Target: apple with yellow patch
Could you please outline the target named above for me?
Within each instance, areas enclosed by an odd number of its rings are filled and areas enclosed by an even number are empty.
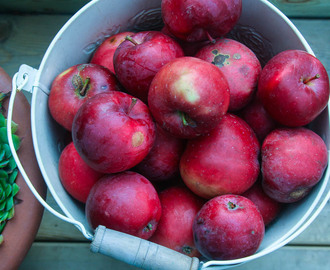
[[[72,134],[73,142],[79,154],[86,163],[95,170],[104,173],[115,173],[127,170],[133,167],[143,160],[147,155],[152,147],[155,139],[155,125],[147,105],[138,99],[126,93],[118,91],[113,91],[109,93],[96,95],[83,104],[77,113],[74,119],[72,129]]]
[[[154,78],[150,86],[148,97],[148,102],[149,108],[156,122],[162,127],[174,136],[187,139],[196,137],[209,132],[220,122],[222,116],[227,112],[230,99],[230,95],[228,83],[222,72],[214,65],[203,60],[192,57],[182,57],[172,60],[161,68]]]

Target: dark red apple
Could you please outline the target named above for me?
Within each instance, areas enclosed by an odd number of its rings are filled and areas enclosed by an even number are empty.
[[[263,190],[260,181],[257,181],[251,188],[241,195],[249,199],[256,205],[262,216],[266,227],[268,225],[276,219],[280,212],[282,208],[282,204],[269,197]]]
[[[53,118],[62,126],[67,130],[71,131],[73,119],[78,110],[83,103],[91,97],[99,93],[102,93],[120,89],[118,82],[114,74],[104,67],[94,64],[79,64],[71,67],[62,72],[58,75],[56,77],[52,83],[48,103],[50,112]]]
[[[211,41],[209,40],[207,40],[192,42],[185,41],[177,38],[168,30],[166,26],[164,26],[161,30],[164,34],[168,35],[176,40],[179,44],[183,50],[185,56],[195,56],[196,53],[203,47],[211,43]]]
[[[198,51],[195,56],[196,57],[211,63],[217,66],[222,71],[226,78],[230,89],[230,104],[228,110],[232,112],[239,110],[246,106],[251,100],[255,91],[256,91],[258,79],[262,68],[260,63],[253,51],[243,44],[232,39],[224,38],[219,38],[215,42],[205,46]]]
[[[209,39],[209,37],[217,38],[225,35],[234,27],[240,17],[242,10],[242,0],[162,0],[161,7],[162,17],[165,25],[174,36],[183,40],[191,42]]]
[[[150,238],[155,231],[161,215],[161,204],[157,193],[150,181],[138,173],[128,171],[116,174],[104,176],[93,187],[88,197],[85,210],[87,219],[91,227],[95,229],[98,225],[102,225],[108,228],[133,235],[145,239]]]
[[[83,203],[86,203],[87,198],[90,191],[93,186],[104,174],[96,171],[87,165],[84,161],[79,155],[77,151],[74,146],[73,141],[64,148],[60,155],[58,168],[59,172],[59,176],[62,184],[66,191],[74,198]]]
[[[215,66],[203,60],[193,57],[182,57],[173,60],[160,69],[153,80],[150,86],[148,100],[149,107],[152,114],[158,124],[173,135],[182,138],[193,138],[206,133],[215,128],[220,121],[222,116],[227,112],[230,97],[228,84],[222,72]]]
[[[268,61],[261,73],[258,85],[258,94],[261,101],[268,113],[277,121],[283,125],[292,127],[305,126],[313,120],[321,113],[328,103],[330,90],[329,89],[329,78],[326,69],[316,57],[304,51],[298,50],[287,50],[278,54]]]
[[[113,91],[108,93],[98,94],[84,103],[79,110],[73,122],[72,135],[74,144],[79,154],[88,165],[99,172],[108,173],[114,173],[124,171],[133,167],[143,160],[147,155],[152,147],[155,139],[155,125],[148,108],[142,101],[128,94],[118,91]]]
[[[180,159],[185,147],[185,140],[178,138],[173,136],[158,125],[156,125],[156,134],[155,141],[152,148],[148,154],[135,168],[139,173],[145,176],[148,180],[157,182],[160,181],[165,181],[173,179],[179,176],[179,165]]]
[[[245,107],[240,111],[239,111],[237,115],[247,122],[254,131],[260,143],[261,144],[266,136],[273,130],[281,126],[281,125],[274,120],[267,112],[257,96],[255,96],[251,102]]]
[[[105,39],[96,50],[93,55],[93,56],[90,61],[92,63],[96,64],[101,65],[107,68],[112,72],[115,73],[113,62],[113,58],[115,51],[120,44],[124,41],[125,41],[127,36],[131,36],[135,34],[132,32],[121,32],[119,33],[111,36]]]
[[[182,253],[191,257],[199,257],[200,255],[194,244],[193,233],[192,229],[193,221],[198,212],[204,204],[204,200],[193,194],[190,190],[183,186],[174,186],[162,191],[159,196],[161,202],[162,214],[156,231],[150,239],[150,241],[154,242]]]
[[[208,259],[213,260],[223,260],[236,259],[252,255],[257,251],[263,239],[265,230],[263,219],[256,205],[250,200],[242,196],[229,194],[216,197],[205,203],[195,218],[193,225],[193,229],[195,244],[200,253]]]
[[[328,159],[327,147],[321,137],[311,130],[302,127],[298,128],[283,128],[272,131],[264,140],[261,151],[262,157],[262,183],[263,189],[267,195],[279,202],[288,203],[296,202],[306,196],[310,191],[320,180],[327,165]]]
[[[123,86],[129,93],[147,103],[148,90],[151,82],[155,75],[161,67],[173,59],[184,55],[181,47],[175,40],[159,31],[143,31],[135,34],[119,45],[114,55],[114,68],[118,79]]]
[[[240,194],[246,191],[254,184],[258,177],[260,169],[258,157],[260,148],[256,136],[251,128],[240,118],[231,114],[226,114],[218,125],[209,133],[198,138],[194,139],[188,141],[187,146],[181,158],[180,165],[180,170],[181,176],[186,185],[196,194],[204,198],[212,198],[216,196],[230,193],[235,194]]]

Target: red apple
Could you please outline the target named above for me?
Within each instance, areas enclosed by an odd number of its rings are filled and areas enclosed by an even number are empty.
[[[215,66],[205,61],[192,57],[182,57],[173,60],[167,64],[157,73],[150,86],[148,100],[149,107],[152,114],[158,124],[173,135],[182,138],[193,138],[206,133],[213,129],[220,122],[221,118],[227,111],[230,97],[228,84],[222,72]]]
[[[202,255],[211,260],[223,260],[236,259],[252,255],[257,251],[264,237],[265,228],[262,216],[254,203],[250,200],[242,196],[229,194],[216,197],[205,203],[195,218],[193,225],[194,238],[196,246]]]
[[[168,35],[176,40],[179,44],[183,50],[185,56],[195,56],[196,53],[203,47],[209,44],[210,44],[211,41],[210,40],[206,40],[193,42],[184,41],[177,38],[168,30],[166,26],[164,26],[161,30],[164,34]]]
[[[145,176],[148,180],[153,181],[165,181],[173,179],[179,176],[179,164],[181,156],[184,150],[185,144],[185,140],[177,138],[171,135],[158,125],[156,125],[156,134],[155,141],[152,148],[148,154],[135,168],[139,173]]]
[[[282,208],[282,204],[269,197],[263,190],[260,181],[257,181],[251,188],[241,195],[249,199],[256,205],[262,216],[266,227],[268,225],[276,219],[280,212]]]
[[[173,59],[183,56],[183,52],[181,47],[175,40],[159,31],[141,31],[130,37],[119,45],[114,55],[114,68],[118,79],[123,86],[129,93],[145,102],[146,103],[150,84],[155,75],[161,67]]]
[[[273,130],[281,125],[276,122],[267,112],[257,96],[255,96],[251,102],[245,107],[242,110],[238,112],[238,116],[245,120],[254,131],[260,143],[261,144],[266,136]]]
[[[60,155],[58,168],[59,172],[59,176],[62,184],[66,191],[74,198],[83,203],[85,203],[87,199],[89,193],[94,184],[103,176],[103,173],[97,172],[87,165],[79,155],[77,151],[74,146],[73,141],[64,148]]]
[[[121,32],[119,33],[111,36],[105,39],[96,50],[93,55],[90,62],[96,64],[101,65],[107,68],[112,72],[115,73],[113,62],[113,58],[115,51],[120,44],[124,41],[125,41],[127,36],[131,36],[135,34],[132,32]]]
[[[242,10],[242,0],[163,0],[161,4],[162,17],[165,25],[174,36],[183,40],[191,42],[205,40],[209,38],[209,36],[216,38],[223,36],[231,30],[237,22],[240,17]]]
[[[311,130],[301,127],[299,128],[283,128],[272,131],[265,139],[262,146],[262,183],[263,189],[267,195],[279,202],[288,203],[296,202],[306,196],[310,191],[320,180],[327,165],[328,159],[327,147],[321,137]]]
[[[162,215],[156,231],[150,239],[150,241],[154,242],[182,253],[191,257],[199,257],[200,255],[194,244],[193,233],[192,229],[193,221],[198,212],[204,204],[204,200],[193,194],[190,190],[183,186],[173,186],[163,191],[159,194],[162,210]]]
[[[299,50],[287,50],[278,54],[268,61],[261,73],[258,85],[258,94],[262,103],[267,111],[275,120],[284,125],[294,127],[303,126],[309,123],[313,120],[321,113],[328,103],[330,90],[329,89],[329,78],[325,68],[317,58],[307,52]]]
[[[95,64],[78,64],[69,68],[57,75],[52,84],[49,96],[49,109],[52,116],[57,122],[67,130],[71,131],[73,119],[78,110],[83,103],[91,97],[99,93],[107,92],[120,89],[116,78],[113,73],[106,68]]]
[[[132,168],[144,159],[147,155],[152,147],[155,137],[155,125],[148,108],[142,101],[127,94],[119,91],[114,91],[97,95],[87,101],[82,105],[74,119],[72,131],[73,142],[78,152],[83,159],[89,166],[98,171],[105,173],[114,173],[123,171]]]
[[[161,204],[157,193],[152,184],[144,177],[137,173],[127,171],[117,174],[104,176],[93,187],[88,197],[85,210],[87,219],[91,227],[95,229],[98,225],[102,225],[108,228],[126,233],[145,239],[150,238],[155,231],[161,215]]]
[[[188,141],[187,146],[181,158],[180,165],[180,170],[182,178],[186,185],[196,194],[204,198],[209,198],[230,193],[235,194],[240,194],[244,192],[254,184],[258,177],[260,169],[258,157],[260,148],[258,141],[253,131],[243,120],[236,116],[231,114],[226,114],[218,125],[209,133],[198,138],[194,139]]]
[[[232,39],[224,38],[219,38],[215,42],[205,46],[198,51],[195,56],[196,57],[211,63],[217,66],[222,71],[226,78],[230,89],[230,104],[228,110],[232,112],[239,110],[246,106],[251,100],[254,93],[257,88],[257,82],[262,68],[260,63],[253,51],[243,44]]]

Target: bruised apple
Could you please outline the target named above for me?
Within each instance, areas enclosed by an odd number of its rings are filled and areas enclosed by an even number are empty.
[[[224,38],[218,38],[215,42],[205,46],[198,51],[195,56],[196,57],[211,63],[218,67],[222,71],[226,78],[230,89],[230,103],[228,111],[232,112],[243,108],[250,102],[257,88],[257,84],[261,69],[261,64],[253,51],[243,44],[232,39]]]
[[[52,83],[48,101],[49,110],[52,116],[55,120],[57,122],[67,130],[71,131],[74,117],[81,105],[87,100],[98,93],[102,93],[121,89],[116,78],[113,73],[103,66],[87,63],[89,64],[81,64],[75,65],[58,74]]]
[[[107,226],[107,228],[130,234],[145,239],[149,239],[156,230],[161,214],[161,204],[157,193],[152,184],[144,177],[136,172],[126,171],[118,174],[104,176],[94,185],[88,197],[85,210],[87,219],[91,227],[95,229],[99,225]]]
[[[265,229],[263,219],[256,205],[250,200],[242,196],[236,195],[228,194],[226,195],[218,196],[206,202],[197,215],[194,220],[193,227],[194,238],[196,246],[202,255],[211,260],[225,260],[241,258],[254,254],[259,247],[264,237]]]
[[[210,133],[188,141],[186,148],[181,158],[180,165],[180,171],[182,178],[185,183],[195,194],[208,199],[216,196],[230,193],[235,194],[240,194],[244,192],[254,184],[258,177],[260,169],[258,157],[260,148],[259,143],[253,131],[244,120],[234,115],[227,113],[216,127]]]
[[[221,71],[215,66],[203,60],[193,57],[180,57],[169,62],[161,68],[154,78],[150,86],[148,98],[148,102],[150,110],[156,122],[163,128],[176,137],[185,138],[193,138],[205,134],[217,126],[221,119],[228,109],[230,96],[228,83]]]
[[[118,91],[114,91],[107,93],[99,94],[90,99],[82,105],[73,121],[72,134],[73,142],[79,154],[87,164],[95,170],[104,173],[115,173],[127,170],[133,167],[143,160],[152,148],[155,138],[155,126],[152,117],[146,104],[128,94]]]
[[[150,239],[151,241],[182,253],[191,257],[197,257],[200,255],[194,243],[192,227],[193,221],[198,212],[204,204],[204,200],[194,194],[184,186],[172,186],[160,192],[159,196],[161,203],[162,211],[162,215],[156,231]]]
[[[310,191],[320,180],[327,165],[328,159],[328,154],[326,145],[321,137],[310,129],[301,127],[297,128],[282,128],[273,130],[265,139],[262,145],[261,153],[262,161],[262,183],[263,189],[268,196],[279,202],[286,203],[296,202],[306,196]]]

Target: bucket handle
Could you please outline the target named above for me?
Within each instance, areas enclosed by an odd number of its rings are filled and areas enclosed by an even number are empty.
[[[94,236],[89,233],[85,228],[83,224],[58,212],[49,205],[42,197],[34,187],[29,178],[22,165],[15,149],[12,137],[11,126],[13,110],[16,93],[23,89],[32,92],[31,79],[29,82],[29,75],[34,79],[36,70],[28,66],[24,65],[13,77],[12,84],[12,89],[8,106],[7,125],[7,135],[9,144],[13,157],[22,176],[31,191],[35,197],[43,206],[47,210],[60,219],[76,226],[83,234],[87,239],[92,241],[90,248],[92,252],[102,254],[127,263],[145,269],[170,270],[198,270],[201,266],[198,258],[188,256],[168,248],[128,234],[109,229],[101,225],[96,228]]]
[[[11,93],[8,107],[7,124],[7,135],[9,144],[13,157],[22,176],[31,191],[35,197],[43,206],[46,209],[54,215],[62,220],[72,224],[76,226],[83,234],[87,239],[92,240],[92,235],[88,232],[86,230],[82,223],[66,216],[58,212],[54,209],[45,201],[34,187],[24,169],[22,165],[15,149],[12,137],[11,126],[13,110],[15,97],[17,92],[22,90],[31,80],[29,82],[29,72],[23,73],[19,72],[14,75],[12,81],[12,89]],[[18,84],[18,77],[21,80]]]

